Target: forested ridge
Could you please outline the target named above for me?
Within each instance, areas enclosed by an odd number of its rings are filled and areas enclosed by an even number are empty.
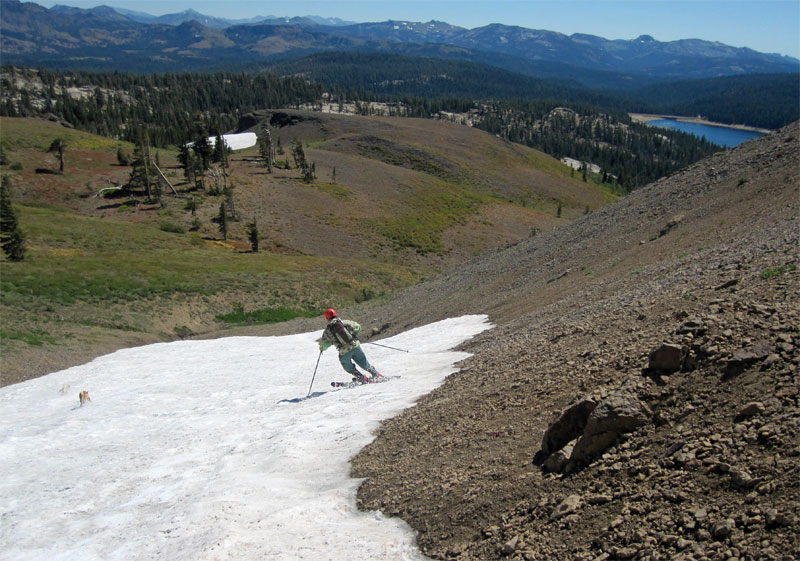
[[[542,79],[481,63],[440,59],[426,56],[410,56],[398,54],[347,52],[324,52],[293,60],[266,66],[265,70],[278,75],[302,75],[334,91],[339,91],[351,99],[373,99],[388,100],[400,97],[412,97],[426,99],[453,98],[479,101],[505,99],[557,100],[562,103],[591,104],[622,113],[627,111],[627,100],[612,92],[588,89],[571,80]]]
[[[628,118],[595,111],[578,111],[557,107],[548,108],[547,104],[527,102],[498,102],[486,108],[486,117],[475,126],[507,138],[512,141],[528,145],[558,158],[567,157],[597,165],[602,169],[602,182],[614,183],[627,191],[656,180],[718,151],[719,147],[701,138],[669,130],[631,122]]]
[[[0,104],[0,116],[35,116],[53,114],[78,128],[112,138],[137,142],[140,128],[147,131],[152,146],[164,147],[194,140],[197,115],[201,113],[211,135],[234,130],[242,116],[257,109],[289,107],[319,109],[325,99],[332,110],[426,118],[448,119],[480,128],[503,137],[536,148],[558,158],[568,157],[600,166],[603,170],[594,180],[616,184],[626,192],[679,169],[719,149],[708,142],[683,133],[634,124],[624,112],[581,101],[577,89],[522,77],[498,87],[506,92],[496,96],[497,89],[487,88],[485,98],[467,97],[471,87],[481,83],[492,83],[489,75],[497,70],[486,67],[487,75],[470,75],[471,64],[455,74],[436,74],[436,60],[413,73],[406,57],[397,57],[398,75],[410,78],[387,82],[385,73],[376,72],[368,76],[364,68],[356,72],[362,79],[350,79],[346,72],[331,84],[313,80],[302,73],[287,75],[240,73],[177,73],[142,75],[118,73],[62,72],[4,67],[2,73],[3,100]],[[527,86],[539,86],[527,99],[521,95]],[[369,84],[383,84],[382,91],[368,88]],[[444,95],[454,91],[461,95]]]
[[[283,107],[312,102],[320,98],[322,91],[320,86],[298,77],[279,77],[272,75],[237,73],[200,74],[196,73],[175,73],[142,75],[121,73],[63,72],[4,67],[2,73],[2,100],[0,111],[1,116],[23,117],[53,114],[80,129],[104,136],[133,142],[137,141],[137,124],[146,127],[153,145],[159,147],[184,143],[190,139],[196,113],[204,113],[212,134],[233,129],[243,114],[267,107]]]
[[[525,74],[502,69],[492,65],[464,61],[444,60],[432,57],[350,52],[326,52],[260,68],[279,75],[300,75],[324,85],[326,89],[343,91],[351,99],[387,99],[407,96],[428,99],[453,98],[473,100],[544,100],[591,105],[612,113],[625,114],[631,112],[694,116],[700,114],[713,121],[776,129],[800,119],[800,75],[795,73],[742,75],[690,80],[668,81],[637,88],[588,88],[573,80],[535,78]],[[631,76],[629,81],[636,83],[642,77]]]
[[[690,116],[701,115],[712,121],[733,124],[743,124],[771,129],[777,129],[800,119],[800,74],[763,74],[761,75],[729,76],[707,79],[670,82],[642,88],[634,93],[629,106],[633,112],[660,113]]]

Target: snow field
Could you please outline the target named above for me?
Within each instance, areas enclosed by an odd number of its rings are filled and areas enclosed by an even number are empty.
[[[424,560],[406,523],[375,512],[361,513],[354,504],[359,480],[349,478],[349,459],[373,439],[372,433],[381,420],[392,417],[438,386],[467,354],[449,350],[491,326],[485,316],[464,316],[421,327],[379,342],[411,351],[407,353],[365,344],[366,356],[385,374],[403,377],[384,383],[333,391],[329,382],[347,379],[333,348],[322,355],[310,399],[294,404],[280,401],[307,395],[319,351],[315,341],[320,332],[281,337],[235,337],[217,340],[166,343],[118,351],[87,364],[0,389],[0,472],[0,558],[6,560],[127,560],[131,559],[212,560]],[[76,394],[87,389],[93,401],[80,408]],[[72,387],[64,396],[58,390],[67,383]]]
[[[226,134],[222,135],[223,141],[230,150],[239,150],[249,148],[256,145],[257,141],[257,135],[253,132],[248,132],[246,133]],[[209,137],[208,139],[210,146],[214,147],[216,144],[216,137]]]

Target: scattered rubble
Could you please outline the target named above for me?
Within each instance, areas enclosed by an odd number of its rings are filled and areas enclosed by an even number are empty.
[[[463,313],[465,301],[471,313],[488,312],[498,326],[467,345],[473,355],[446,384],[379,429],[376,440],[353,460],[353,476],[367,478],[358,492],[359,507],[402,517],[417,530],[422,552],[434,559],[481,561],[492,559],[590,561],[626,559],[654,561],[727,561],[792,560],[800,557],[800,289],[796,265],[800,231],[798,125],[700,163],[572,224],[475,263],[468,269],[410,290],[405,321],[416,322],[433,313]],[[683,219],[660,238],[659,225],[680,214]],[[751,179],[744,185],[735,180],[744,173]]]

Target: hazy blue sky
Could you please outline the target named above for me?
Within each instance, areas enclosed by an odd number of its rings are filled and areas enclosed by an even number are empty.
[[[58,4],[87,8],[105,4],[160,15],[179,12],[192,8],[207,15],[232,19],[259,16],[293,16],[316,15],[326,17],[337,17],[354,22],[372,22],[393,19],[425,22],[434,19],[467,28],[479,27],[492,23],[499,23],[566,33],[587,33],[611,39],[632,39],[642,34],[648,34],[660,41],[694,38],[716,41],[739,47],[748,47],[763,52],[786,54],[800,58],[800,0],[453,0],[293,0],[289,1],[233,0],[58,0],[35,2],[48,8]]]

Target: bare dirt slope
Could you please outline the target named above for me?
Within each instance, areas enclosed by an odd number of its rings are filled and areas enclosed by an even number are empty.
[[[446,275],[408,290],[387,309],[359,309],[360,319],[390,332],[452,315],[486,312],[497,326],[467,346],[474,356],[440,388],[382,427],[375,441],[353,460],[353,475],[367,478],[359,491],[359,506],[400,516],[418,530],[422,551],[437,559],[485,560],[490,559],[796,559],[800,553],[800,404],[798,398],[800,319],[797,264],[800,235],[799,131],[797,122],[779,132],[708,159],[573,222],[478,259]],[[650,353],[669,342],[650,361]],[[664,357],[677,352],[672,364]]]

